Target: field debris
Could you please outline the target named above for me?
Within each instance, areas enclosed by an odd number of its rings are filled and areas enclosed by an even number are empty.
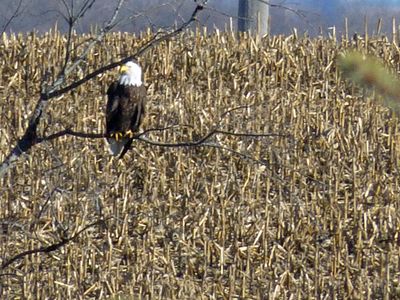
[[[396,114],[379,101],[381,90],[390,90],[385,84],[372,89],[346,80],[337,65],[338,58],[346,52],[357,51],[378,57],[395,75],[400,65],[398,47],[383,36],[360,41],[355,46],[348,41],[294,36],[273,36],[255,40],[247,34],[197,31],[188,31],[171,41],[160,43],[140,59],[148,92],[148,112],[143,125],[144,129],[174,126],[174,130],[154,131],[148,137],[159,142],[176,142],[192,140],[207,133],[227,110],[240,106],[249,106],[226,115],[220,123],[220,130],[278,134],[268,137],[221,135],[214,140],[220,145],[251,157],[254,161],[214,148],[162,148],[137,141],[122,162],[116,162],[108,155],[104,141],[66,136],[36,145],[0,182],[0,265],[18,253],[59,243],[64,238],[79,235],[61,248],[47,253],[32,253],[0,270],[0,298],[5,299],[271,299],[387,299],[400,297],[399,122]],[[0,47],[0,159],[4,157],[27,126],[27,117],[34,107],[44,72],[55,75],[65,54],[65,36],[53,31],[41,36],[3,35]],[[38,131],[43,136],[68,128],[78,131],[98,133],[104,131],[105,90],[116,74],[110,71],[52,102]],[[126,33],[113,33],[105,36],[106,46],[95,48],[72,80],[81,78],[84,74],[131,52],[152,36],[148,33],[137,36]],[[75,35],[74,44],[84,43],[91,36]]]

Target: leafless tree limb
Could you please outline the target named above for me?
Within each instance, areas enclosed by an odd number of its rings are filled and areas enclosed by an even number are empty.
[[[0,268],[0,269],[4,270],[6,268],[16,261],[21,259],[28,255],[40,253],[48,253],[53,252],[59,249],[65,245],[69,243],[74,241],[79,235],[88,229],[95,226],[105,222],[105,220],[99,220],[97,221],[92,223],[86,226],[80,230],[75,234],[72,236],[67,238],[63,237],[61,238],[59,242],[52,244],[48,246],[45,246],[34,249],[21,252],[9,259],[6,259],[2,264]],[[0,276],[3,275],[5,274],[0,274]]]
[[[77,137],[81,138],[96,139],[100,139],[108,137],[105,133],[89,133],[79,132],[75,131],[70,128],[68,128],[52,134],[44,137],[38,137],[36,140],[36,144],[43,143],[41,142],[49,141],[68,135]],[[140,133],[133,137],[134,139],[138,139],[139,137],[149,133],[152,132],[159,131],[163,131],[178,127],[183,127],[179,125],[171,125],[173,126],[169,126],[161,128],[154,128],[146,130],[141,133]]]
[[[45,137],[39,138],[36,139],[36,143],[41,143],[45,141],[50,141],[59,138],[63,136],[69,135],[82,138],[98,139],[107,137],[107,135],[103,133],[91,133],[77,132],[71,129],[67,129],[60,131]]]
[[[66,0],[60,0],[61,2],[64,6],[67,13],[66,15],[62,15],[67,23],[68,25],[68,29],[66,47],[66,52],[64,62],[62,69],[60,73],[64,75],[65,77],[65,74],[66,68],[70,59],[71,53],[71,40],[74,27],[75,24],[78,19],[78,18],[74,16],[74,1],[72,1],[71,6],[71,7],[67,4]]]
[[[267,5],[272,8],[276,8],[288,11],[292,13],[305,20],[309,26],[310,24],[307,20],[307,14],[306,16],[307,11],[296,9],[284,4],[284,0],[279,3],[270,3],[269,1],[263,0],[252,0],[254,1],[258,1]],[[215,12],[223,16],[235,19],[249,19],[247,18],[240,17],[236,16],[233,16],[230,14],[222,11],[213,7],[207,6],[205,6],[205,9],[208,10]]]
[[[15,18],[17,18],[21,13],[21,11],[23,0],[19,0],[19,1],[16,8],[11,16],[4,25],[2,29],[0,34],[3,34],[8,28]]]
[[[122,6],[125,0],[119,0],[117,5],[112,16],[97,36],[87,44],[82,54],[74,60],[68,68],[69,58],[69,54],[66,55],[65,61],[65,65],[62,71],[53,85],[44,92],[41,93],[40,101],[45,101],[58,96],[67,92],[71,90],[61,93],[56,96],[52,96],[56,91],[60,91],[60,86],[64,84],[67,76],[75,70],[85,59],[92,48],[97,44],[101,42],[107,32],[114,28],[116,24],[116,20]],[[71,33],[75,24],[79,18],[72,15],[72,20],[69,29]],[[81,8],[80,14],[82,18],[87,11]],[[68,39],[67,43],[70,44],[70,39]],[[94,1],[92,0],[87,0],[85,3],[89,1]],[[94,2],[89,5],[93,5]],[[82,5],[85,7],[88,5]]]
[[[189,147],[200,146],[207,141],[213,137],[217,135],[229,135],[239,137],[263,138],[268,137],[290,137],[287,135],[271,133],[248,133],[242,132],[240,133],[214,129],[201,138],[197,140],[193,141],[189,141],[174,143],[166,143],[154,141],[149,139],[144,136],[153,131],[161,131],[165,130],[170,129],[177,126],[168,126],[170,127],[151,129],[147,130],[134,136],[132,139],[142,141],[148,144],[157,146],[162,147]],[[37,138],[35,143],[38,144],[46,141],[50,141],[68,135],[81,138],[94,139],[100,139],[110,137],[104,133],[92,133],[78,132],[71,129],[66,129],[45,137]]]
[[[262,160],[257,159],[249,155],[224,146],[219,143],[211,140],[212,138],[218,135],[229,135],[239,137],[255,138],[278,137],[283,137],[290,138],[289,135],[270,133],[253,133],[251,132],[247,133],[243,132],[239,133],[222,130],[215,128],[210,131],[202,137],[196,140],[192,141],[175,142],[173,143],[154,141],[146,137],[146,134],[156,131],[162,131],[178,127],[176,126],[167,126],[169,127],[161,128],[149,129],[141,133],[136,134],[132,139],[154,146],[165,148],[183,148],[206,147],[210,147],[233,154],[238,157],[270,168],[270,165]],[[45,141],[49,141],[68,135],[81,138],[98,139],[109,137],[103,133],[89,133],[77,132],[70,129],[66,129],[50,135],[46,137],[38,138],[36,143],[40,143]],[[276,181],[282,182],[283,181],[270,173],[269,177]]]
[[[286,1],[281,1],[281,3],[270,3],[269,1],[263,0],[254,0],[265,4],[273,8],[277,8],[281,9],[286,10],[302,18],[306,19],[307,17],[305,13],[305,11],[297,9],[292,8],[289,6],[284,5],[284,2]]]
[[[175,142],[173,143],[155,141],[145,137],[145,134],[154,131],[160,131],[170,129],[177,126],[168,126],[170,127],[151,129],[147,130],[134,136],[133,139],[143,142],[150,145],[165,148],[183,148],[206,147],[211,147],[219,150],[228,152],[242,159],[244,159],[263,166],[270,167],[270,165],[262,160],[257,159],[249,155],[224,146],[216,142],[210,141],[213,137],[219,135],[230,135],[238,137],[258,138],[273,137],[291,137],[287,135],[270,133],[240,133],[214,129],[199,139],[192,141]],[[81,138],[100,139],[108,137],[105,133],[89,133],[77,132],[70,129],[66,129],[42,138],[38,138],[36,142],[40,143],[46,141],[50,141],[64,136],[69,135]],[[277,177],[270,174],[269,177],[276,181],[282,182],[282,180]]]
[[[223,151],[227,151],[243,159],[249,160],[255,163],[268,166],[266,163],[253,157],[222,145],[211,139],[219,135],[227,135],[239,137],[254,138],[281,137],[290,138],[289,135],[270,133],[239,132],[233,132],[220,129],[222,121],[230,114],[238,110],[250,108],[250,105],[242,105],[229,109],[222,113],[219,119],[209,132],[199,139],[192,141],[185,141],[172,143],[155,141],[146,137],[150,132],[170,130],[179,126],[179,125],[168,126],[161,128],[155,128],[149,129],[135,135],[132,139],[154,146],[166,148],[179,148],[202,147],[209,147],[216,148]],[[44,137],[36,138],[36,143],[39,143],[56,139],[68,135],[81,138],[98,139],[109,137],[104,133],[91,133],[77,132],[71,129],[66,129]]]

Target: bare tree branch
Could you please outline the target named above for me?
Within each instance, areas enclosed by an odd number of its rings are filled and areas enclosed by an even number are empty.
[[[0,34],[2,34],[7,30],[9,26],[12,22],[15,19],[22,13],[21,10],[23,0],[19,0],[19,1],[15,10],[11,16],[4,25],[2,29]]]
[[[160,131],[170,129],[177,126],[168,126],[170,127],[151,129],[147,130],[134,136],[133,139],[154,146],[166,148],[182,148],[205,147],[210,147],[229,152],[234,155],[241,158],[263,166],[270,167],[270,165],[262,160],[257,159],[249,155],[224,146],[216,142],[209,141],[217,135],[230,135],[240,137],[258,138],[273,137],[291,137],[287,135],[270,133],[239,133],[214,129],[199,139],[192,141],[187,141],[170,143],[166,142],[160,142],[149,139],[145,137],[145,134],[154,131]],[[77,132],[70,129],[66,129],[48,136],[37,139],[37,143],[54,140],[63,136],[69,135],[82,138],[96,139],[110,137],[103,133],[89,133]],[[269,173],[270,178],[276,181],[283,182],[283,180]]]
[[[302,18],[306,19],[307,17],[305,13],[305,11],[297,9],[292,8],[289,6],[284,5],[283,3],[287,1],[280,1],[282,2],[278,4],[270,3],[269,1],[263,0],[254,0],[252,1],[257,1],[265,4],[273,8],[277,8],[281,9],[286,10]]]
[[[269,133],[240,133],[227,131],[216,129],[212,130],[202,137],[193,141],[176,142],[172,143],[155,141],[147,138],[145,135],[154,131],[162,131],[178,127],[176,126],[167,126],[169,127],[161,128],[149,129],[141,133],[135,135],[132,139],[154,146],[166,148],[180,148],[203,147],[210,147],[229,152],[234,155],[241,158],[270,168],[270,165],[262,160],[257,159],[251,156],[222,145],[216,142],[210,141],[213,137],[219,135],[230,135],[238,137],[258,138],[273,137],[291,137],[288,135]],[[109,137],[103,133],[89,133],[77,132],[70,129],[66,129],[51,135],[37,139],[37,143],[54,140],[63,136],[69,135],[82,138],[96,139]],[[270,173],[269,177],[276,181],[282,182],[283,181]]]
[[[265,4],[272,8],[276,8],[288,11],[294,14],[303,19],[305,19],[307,24],[311,25],[307,20],[307,15],[305,14],[309,12],[307,11],[293,8],[284,4],[287,1],[284,1],[284,0],[279,3],[270,3],[269,1],[263,0],[254,0],[252,1],[257,1]],[[205,9],[211,11],[215,12],[223,16],[235,19],[250,19],[237,16],[233,16],[230,14],[222,11],[213,7],[208,6],[204,6]]]
[[[63,16],[65,20],[68,24],[68,29],[66,47],[66,52],[63,66],[61,70],[60,74],[65,75],[66,68],[70,59],[71,51],[71,42],[72,34],[74,26],[76,19],[74,19],[73,6],[74,1],[73,3],[72,1],[71,8],[69,7],[65,0],[61,0],[67,12],[67,16]],[[44,92],[43,90],[42,93]]]
[[[37,138],[36,143],[41,143],[45,141],[50,141],[61,137],[67,135],[83,138],[97,139],[109,137],[106,134],[102,133],[90,133],[78,132],[74,131],[71,129],[66,129],[61,131],[60,131],[45,137],[39,138]]]
[[[41,142],[49,141],[68,135],[82,138],[95,139],[100,139],[110,137],[103,133],[89,133],[79,132],[75,131],[70,128],[68,128],[63,130],[44,137],[38,137],[36,140],[36,144],[43,143]],[[161,128],[154,128],[146,130],[141,133],[140,133],[133,137],[134,139],[138,139],[139,137],[149,133],[151,132],[168,130],[173,128],[187,126],[185,127],[190,127],[192,126],[184,125],[171,125],[173,126],[169,126]]]
[[[33,254],[40,253],[48,253],[53,252],[59,249],[70,242],[74,241],[80,234],[88,229],[97,225],[105,222],[107,220],[99,220],[97,221],[92,223],[86,226],[71,237],[66,238],[62,237],[60,241],[58,243],[52,244],[48,246],[41,247],[34,249],[25,251],[20,253],[16,255],[11,258],[4,261],[0,268],[1,269],[3,270],[16,261],[25,257],[26,256]],[[3,275],[5,274],[0,274],[0,276]]]
[[[210,141],[213,137],[220,135],[227,135],[239,137],[255,138],[276,137],[283,137],[290,138],[291,136],[282,134],[268,133],[238,132],[233,132],[220,129],[222,121],[230,114],[238,110],[250,108],[250,105],[242,105],[229,109],[222,113],[219,119],[210,131],[202,137],[193,141],[176,142],[172,143],[155,141],[147,138],[146,134],[156,131],[164,131],[178,127],[179,125],[168,126],[163,128],[157,128],[149,129],[135,135],[133,139],[146,143],[153,146],[168,148],[178,148],[185,147],[183,148],[198,147],[212,147],[220,150],[227,151],[243,159],[249,160],[260,165],[269,166],[268,164],[251,156],[224,146],[216,142]],[[72,129],[66,129],[45,137],[37,138],[35,143],[40,143],[46,141],[50,141],[61,137],[67,135],[83,138],[96,139],[110,137],[103,133],[86,133],[73,131]],[[270,174],[271,178],[274,176]]]
[[[201,138],[195,141],[189,141],[174,143],[166,143],[154,141],[144,137],[148,133],[154,131],[161,131],[165,130],[170,129],[177,126],[168,126],[170,127],[151,129],[147,130],[134,136],[133,135],[133,139],[145,142],[145,143],[161,147],[190,147],[199,146],[203,143],[210,139],[214,136],[219,135],[229,135],[239,137],[263,138],[266,137],[290,137],[290,136],[281,134],[269,133],[239,133],[221,130],[213,130],[211,131]],[[37,138],[36,140],[36,144],[43,143],[41,142],[49,141],[68,135],[81,138],[94,139],[100,139],[110,137],[110,136],[104,133],[92,133],[78,132],[71,129],[66,129],[45,137]]]
[[[96,37],[96,38],[91,41],[86,47],[82,54],[77,58],[75,60],[70,66],[65,68],[62,73],[60,73],[57,79],[53,85],[44,93],[42,93],[39,101],[41,100],[44,101],[58,96],[52,96],[56,91],[59,91],[60,86],[65,83],[66,77],[80,65],[85,59],[92,48],[97,44],[101,42],[107,32],[109,32],[116,24],[116,19],[123,4],[125,0],[119,0],[117,5],[112,16],[105,26]],[[74,25],[78,19],[72,22],[72,25]],[[60,93],[57,95],[59,96],[65,93]],[[65,62],[68,63],[68,61]]]
[[[83,18],[87,11],[90,10],[96,1],[97,0],[86,0],[83,5],[82,5],[80,10],[76,16],[76,19],[80,19]]]

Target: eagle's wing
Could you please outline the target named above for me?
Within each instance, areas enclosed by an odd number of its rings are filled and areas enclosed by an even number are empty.
[[[108,99],[106,109],[106,133],[107,135],[111,133],[112,131],[116,129],[116,124],[114,124],[116,118],[119,110],[118,109],[120,97],[119,96],[116,92],[118,86],[118,82],[116,81],[111,84],[108,89],[107,92]]]
[[[125,93],[126,101],[121,101],[121,109],[123,117],[123,126],[127,132],[129,129],[132,133],[138,131],[140,125],[143,119],[145,113],[146,95],[146,89],[143,85],[138,87],[137,86],[126,88]],[[132,143],[133,139],[131,137],[125,144],[119,158],[122,158],[129,149]]]
[[[137,131],[143,119],[145,111],[146,97],[146,90],[143,85],[138,87],[133,87],[127,90],[128,94],[129,92],[128,99],[130,100],[125,103],[126,107],[124,107],[124,111],[126,111],[129,116],[128,116],[127,120],[129,120],[129,126],[128,126],[131,131]]]
[[[106,109],[106,133],[107,137],[106,139],[109,145],[109,150],[112,155],[117,156],[121,152],[128,140],[126,139],[121,139],[117,140],[113,137],[110,137],[110,135],[121,131],[121,108],[120,106],[122,102],[121,94],[118,90],[119,85],[117,81],[115,81],[108,87],[107,93],[108,99]]]

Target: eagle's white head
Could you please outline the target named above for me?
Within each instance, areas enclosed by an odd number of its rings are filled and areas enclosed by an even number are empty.
[[[134,62],[133,61],[129,61],[124,65],[120,67],[119,71],[121,75],[119,79],[119,84],[124,85],[141,86],[142,85],[142,81],[141,79],[142,75],[142,71],[140,66]]]

